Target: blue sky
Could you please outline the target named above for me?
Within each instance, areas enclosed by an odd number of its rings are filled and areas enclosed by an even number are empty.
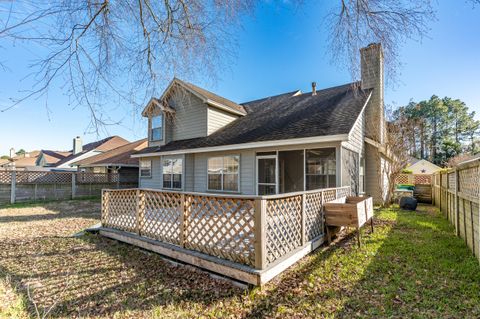
[[[255,16],[244,18],[244,27],[237,31],[238,49],[237,56],[225,71],[221,72],[214,83],[200,75],[196,79],[197,84],[238,103],[297,89],[310,90],[310,83],[316,80],[318,89],[351,82],[349,72],[331,63],[327,51],[327,34],[322,26],[322,20],[326,13],[324,6],[314,1],[297,10],[293,10],[287,5],[278,5],[267,1],[256,9]],[[427,99],[433,94],[462,99],[473,110],[480,114],[480,6],[472,10],[472,5],[464,1],[439,1],[437,8],[437,20],[431,22],[428,37],[421,42],[409,41],[403,45],[400,54],[402,65],[398,82],[394,87],[386,87],[385,100],[387,104],[404,105],[412,99],[417,100]],[[89,121],[88,112],[83,107],[72,108],[61,84],[57,82],[48,95],[48,111],[44,99],[30,100],[7,112],[0,113],[0,154],[7,154],[10,148],[67,150],[71,148],[72,138],[77,135],[82,136],[85,143],[105,137],[108,133],[98,136],[94,133],[86,133]],[[23,77],[30,73],[31,58],[36,56],[35,50],[18,42],[14,47],[4,47],[0,52],[0,58],[9,65],[9,70],[2,71],[0,79],[0,103],[6,104],[11,96],[18,96],[19,91],[28,87],[31,82]],[[142,139],[146,134],[145,122],[137,113],[120,116],[123,124],[106,128],[109,135],[120,135],[130,140]],[[117,112],[113,102],[111,112]]]

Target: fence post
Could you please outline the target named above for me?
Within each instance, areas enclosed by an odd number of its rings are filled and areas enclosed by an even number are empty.
[[[76,188],[76,173],[74,172],[72,172],[71,181],[71,198],[73,199],[75,198]],[[102,191],[102,197],[103,195],[103,189]]]
[[[456,235],[458,236],[460,235],[459,222],[459,198],[458,194],[459,188],[459,173],[457,167],[454,168],[455,186],[455,190],[454,195],[455,197],[454,202],[455,202],[454,206],[455,212],[454,210],[455,224]]]
[[[11,173],[11,190],[10,203],[13,204],[15,203],[16,195],[16,171],[13,170]]]
[[[306,241],[306,199],[306,194],[302,194],[302,202],[301,221],[301,240],[302,246],[305,245]]]
[[[186,215],[185,217],[186,213],[185,207],[186,209],[185,200],[185,194],[182,193],[181,196],[181,201],[179,209],[180,225],[180,233],[179,237],[180,245],[181,247],[185,247],[185,233],[186,229],[185,225]]]
[[[266,239],[266,200],[262,199],[255,199],[254,206],[254,226],[255,234],[254,232],[255,240],[255,269],[265,269],[267,264]]]
[[[480,261],[480,182],[479,184],[480,178],[480,162],[477,161],[477,173],[478,173],[476,186],[477,188],[478,203],[479,217],[478,232],[477,236],[478,242],[477,241],[478,252],[477,257]]]
[[[442,186],[443,188],[442,179],[442,174],[440,171],[439,178],[439,208],[441,214],[442,212]]]

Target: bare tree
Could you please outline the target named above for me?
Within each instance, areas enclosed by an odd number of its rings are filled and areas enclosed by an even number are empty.
[[[14,100],[12,104],[3,107],[2,112],[28,99],[46,95],[51,85],[63,85],[75,102],[88,107],[92,118],[91,126],[95,129],[112,122],[105,113],[103,107],[112,101],[112,94],[128,105],[142,106],[156,91],[173,74],[194,74],[199,73],[210,75],[217,71],[219,58],[231,55],[234,42],[228,27],[235,23],[238,15],[251,9],[253,0],[224,0],[220,1],[178,0],[152,1],[148,0],[128,1],[123,0],[79,1],[60,0],[56,1],[0,1],[0,39],[3,46],[21,41],[41,49],[43,54],[32,66],[32,76],[35,82],[33,89],[23,96]]]
[[[395,81],[400,63],[399,55],[401,46],[406,39],[417,39],[421,40],[428,30],[428,24],[435,16],[431,4],[431,0],[340,0],[340,8],[329,15],[328,24],[330,31],[330,51],[335,61],[339,61],[348,68],[354,80],[359,78],[360,67],[358,51],[370,43],[381,43],[384,51],[386,79]]]
[[[397,118],[396,121],[387,122],[385,129],[385,137],[383,145],[379,145],[379,152],[376,153],[377,159],[377,175],[379,179],[378,184],[380,188],[380,194],[383,194],[383,205],[388,207],[391,203],[396,185],[396,179],[407,165],[409,161],[408,141],[411,134],[411,126],[407,123],[409,119],[403,118]],[[387,108],[387,118],[392,118],[391,114],[392,114],[391,110]]]
[[[235,39],[233,27],[239,26],[240,15],[253,12],[258,0],[170,0],[158,1],[144,0],[54,1],[0,0],[0,48],[6,48],[13,44],[22,43],[38,52],[38,60],[31,65],[34,86],[24,95],[14,98],[11,104],[0,106],[0,110],[4,111],[28,99],[47,96],[51,87],[60,87],[70,95],[73,105],[87,106],[91,115],[91,128],[97,131],[105,125],[118,123],[107,114],[121,113],[107,108],[113,102],[131,112],[137,112],[174,74],[192,78],[199,74],[212,78],[225,66],[219,62],[229,62],[234,55]],[[382,42],[385,52],[387,74],[393,75],[398,65],[398,52],[403,40],[410,38],[420,38],[427,30],[427,23],[434,16],[429,0],[338,0],[329,15],[331,40],[330,52],[350,70],[354,79],[358,79],[358,49],[371,42]],[[301,5],[303,0],[294,0],[294,6]]]

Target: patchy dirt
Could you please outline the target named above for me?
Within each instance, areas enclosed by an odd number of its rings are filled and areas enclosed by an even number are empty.
[[[225,281],[214,279],[202,271],[164,261],[159,255],[95,235],[89,235],[73,238],[72,234],[99,221],[100,203],[95,201],[69,201],[0,209],[0,318],[264,318],[399,318],[406,317],[429,318],[480,318],[480,267],[461,240],[454,236],[451,225],[436,212],[435,208],[421,207],[420,211],[429,213],[406,212],[395,209],[386,209],[376,212],[374,234],[366,226],[362,231],[362,247],[358,249],[353,232],[341,232],[331,247],[325,247],[306,257],[261,289],[244,291]]]

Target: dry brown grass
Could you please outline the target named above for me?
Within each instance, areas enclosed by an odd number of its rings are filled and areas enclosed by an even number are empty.
[[[377,215],[375,234],[364,232],[364,247],[356,248],[354,236],[349,236],[340,243],[306,257],[261,290],[243,291],[225,281],[212,279],[208,274],[189,267],[172,265],[155,254],[147,253],[134,247],[94,235],[72,238],[71,234],[99,221],[99,202],[89,201],[73,201],[4,209],[0,210],[0,318],[35,318],[49,311],[48,317],[57,318],[310,318],[373,318],[396,317],[441,318],[475,318],[480,316],[480,268],[462,241],[454,236],[452,227],[432,208],[423,206],[420,213],[384,210]]]

